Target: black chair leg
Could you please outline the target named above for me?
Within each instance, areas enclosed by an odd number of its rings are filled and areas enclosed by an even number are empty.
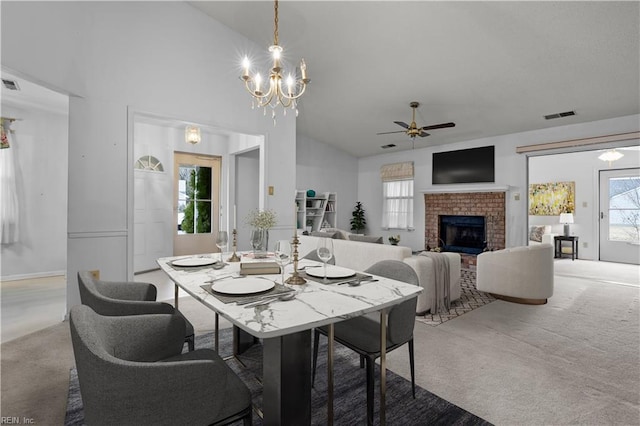
[[[194,335],[190,335],[185,338],[188,344],[188,349],[190,352],[195,350],[195,340]]]
[[[408,341],[409,354],[410,366],[411,375],[412,389],[413,399],[417,398],[416,397],[415,390],[415,370],[414,349],[414,343],[413,338]]]
[[[364,368],[365,364],[365,357],[362,355],[360,355],[360,368]]]
[[[320,333],[316,330],[314,329],[313,333],[314,335],[313,353],[312,372],[312,387],[314,386],[316,373],[317,361],[318,354],[319,338]]]
[[[367,424],[371,426],[373,425],[374,413],[374,400],[375,372],[375,360],[370,357],[366,357],[366,372],[367,402]]]

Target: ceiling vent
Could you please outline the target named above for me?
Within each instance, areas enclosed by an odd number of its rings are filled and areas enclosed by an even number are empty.
[[[17,91],[20,90],[20,89],[17,82],[13,80],[4,79],[3,77],[2,81],[3,85],[8,89]]]
[[[381,146],[382,149],[387,149],[392,148],[397,146],[394,144],[388,144],[386,145]]]
[[[565,112],[557,113],[546,115],[543,117],[547,120],[562,118],[576,115],[575,112],[576,111],[569,111]]]

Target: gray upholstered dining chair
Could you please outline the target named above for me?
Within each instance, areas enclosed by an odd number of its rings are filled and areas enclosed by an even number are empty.
[[[251,395],[248,388],[213,349],[201,349],[182,354],[185,323],[181,316],[162,314],[122,316],[101,316],[86,305],[75,305],[70,312],[70,329],[86,424],[93,425],[219,425],[232,423],[242,419],[245,425],[252,425]]]
[[[380,355],[380,314],[376,312],[334,324],[334,340],[360,354],[360,366],[363,367],[363,358],[366,365],[367,406],[367,418],[368,424],[373,424],[375,371],[375,361]],[[386,351],[388,352],[408,343],[413,398],[415,398],[415,373],[413,332],[415,321],[415,313],[417,300],[417,296],[391,308],[388,313]],[[419,285],[418,278],[412,267],[402,261],[394,260],[384,260],[374,264],[365,271],[371,274],[393,279],[415,285]],[[327,327],[314,328],[313,371],[312,383],[314,382],[317,363],[319,336],[321,334],[327,335]]]
[[[89,271],[78,271],[78,281],[81,303],[90,307],[100,315],[111,316],[150,314],[175,314],[182,317],[185,322],[185,331],[184,338],[188,345],[190,351],[194,350],[194,327],[181,313],[170,304],[156,301],[157,291],[156,287],[151,283],[103,281],[95,279]]]

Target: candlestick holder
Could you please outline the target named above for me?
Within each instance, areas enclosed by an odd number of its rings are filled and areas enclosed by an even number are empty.
[[[307,282],[304,278],[299,275],[298,270],[298,250],[299,240],[296,232],[294,236],[292,243],[293,247],[293,263],[294,267],[293,274],[285,282],[292,285],[301,285]]]
[[[235,228],[232,232],[233,236],[233,254],[226,260],[229,262],[238,262],[242,259],[238,256],[236,252],[237,246],[237,231]]]

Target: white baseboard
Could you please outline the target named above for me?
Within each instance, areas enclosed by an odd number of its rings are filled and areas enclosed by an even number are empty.
[[[0,281],[4,282],[7,281],[11,281],[31,279],[52,277],[61,276],[66,276],[66,270],[61,270],[59,271],[50,271],[42,272],[27,274],[19,274],[3,276],[0,277]]]

